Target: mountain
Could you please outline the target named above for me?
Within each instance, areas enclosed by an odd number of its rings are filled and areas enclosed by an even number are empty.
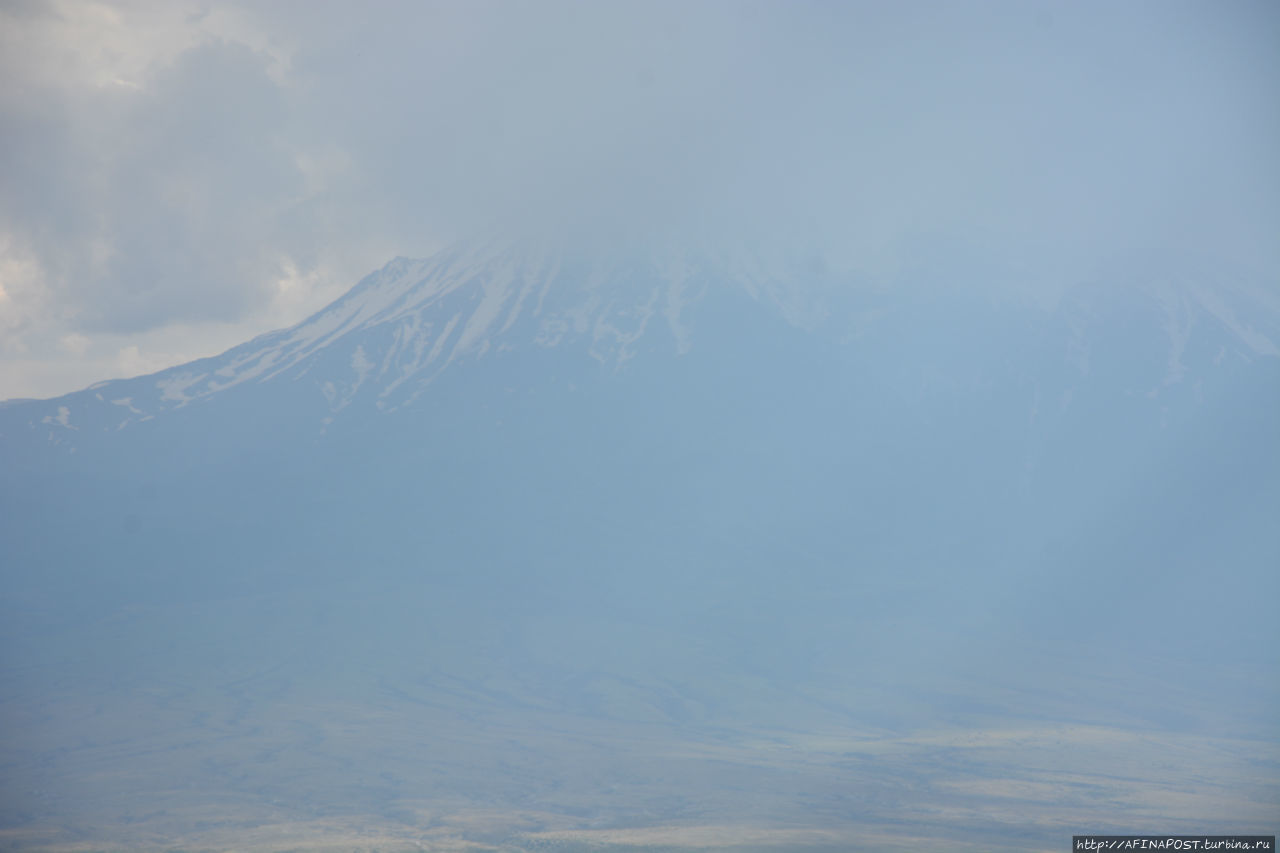
[[[241,833],[286,825],[337,845],[334,827],[374,826],[382,843],[592,844],[681,829],[748,824],[781,850],[909,825],[952,846],[1049,844],[1084,811],[1101,827],[1240,831],[1274,810],[1274,778],[1242,756],[1273,762],[1280,677],[1271,607],[1280,589],[1280,300],[1273,285],[1209,264],[1131,257],[1056,292],[944,257],[903,269],[893,282],[864,282],[801,254],[755,250],[568,251],[519,244],[467,243],[424,260],[396,259],[306,321],[204,360],[62,396],[0,405],[0,643],[5,702],[0,828],[14,838],[122,845],[241,846]],[[1157,801],[1158,780],[1123,769],[1148,760],[1151,741],[1204,785]],[[986,749],[1021,730],[1030,752],[938,746],[939,730]],[[819,835],[782,839],[779,827],[807,827]],[[229,805],[202,818],[195,803]],[[170,805],[143,815],[148,797]]]
[[[1155,264],[1071,288],[1054,307],[1003,304],[969,293],[974,283],[941,269],[914,273],[929,280],[901,287],[902,293],[842,280],[813,264],[745,252],[737,256],[674,252],[627,258],[465,243],[423,261],[397,258],[329,306],[291,328],[262,336],[222,354],[135,379],[105,382],[51,401],[10,401],[5,418],[7,444],[29,439],[73,450],[88,432],[115,432],[185,407],[229,400],[243,386],[304,386],[326,425],[354,402],[389,413],[411,404],[447,369],[537,351],[569,352],[587,363],[564,366],[582,373],[593,363],[615,373],[642,352],[684,356],[694,346],[693,325],[714,325],[713,311],[760,314],[854,350],[860,338],[893,335],[918,350],[872,361],[873,370],[904,369],[903,393],[914,393],[916,383],[964,381],[922,374],[967,364],[955,347],[976,347],[990,325],[1054,373],[1054,390],[1070,396],[1078,385],[1101,385],[1091,369],[1136,371],[1107,381],[1107,392],[1161,397],[1185,388],[1197,389],[1241,364],[1280,356],[1280,297],[1249,280]],[[1009,377],[971,375],[975,385]],[[1020,324],[1028,334],[1022,341],[1010,338]],[[722,342],[702,340],[703,349]]]

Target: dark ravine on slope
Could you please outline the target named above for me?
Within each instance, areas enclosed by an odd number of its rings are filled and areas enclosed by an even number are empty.
[[[606,751],[607,738],[643,730],[703,742],[842,725],[901,736],[928,728],[1036,721],[1274,742],[1279,672],[1273,607],[1280,563],[1280,313],[1266,288],[1252,290],[1227,275],[1125,269],[1098,283],[1068,290],[1053,308],[995,296],[956,273],[924,274],[886,289],[856,286],[811,265],[672,253],[617,261],[471,245],[419,262],[400,258],[294,329],[149,377],[109,382],[54,400],[0,406],[2,609],[6,722],[0,828],[46,824],[84,832],[151,782],[103,782],[92,750],[117,741],[143,751],[147,736],[130,732],[109,713],[168,696],[162,706],[198,716],[202,695],[228,754],[269,754],[270,742],[257,743],[271,707],[447,716],[453,769],[399,766],[385,751],[291,744],[276,763],[219,769],[213,745],[173,749],[175,765],[211,756],[193,772],[198,796],[277,800],[308,816],[395,811],[388,803],[436,798],[511,809],[537,804],[587,826],[766,815],[819,827],[824,777],[790,805],[726,806],[725,781],[676,784],[689,813],[630,810],[623,795],[597,803],[597,777],[575,779],[561,738],[576,728],[599,733],[598,751],[581,744],[580,766],[616,765],[614,783],[654,768]],[[138,818],[153,838],[180,838],[182,821]],[[496,725],[511,748],[541,758],[495,758]],[[101,715],[67,719],[59,710],[77,699]],[[1236,790],[1242,816],[1268,788]],[[741,798],[762,797],[775,783],[752,778]],[[538,775],[546,761],[566,778],[554,786]],[[922,773],[920,785],[947,780],[946,767]],[[533,776],[504,778],[502,760]],[[135,760],[124,746],[111,774]]]

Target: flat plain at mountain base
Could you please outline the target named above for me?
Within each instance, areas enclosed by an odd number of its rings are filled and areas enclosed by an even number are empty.
[[[1275,773],[1280,751],[1265,732],[1227,736],[1159,730],[1113,714],[1110,720],[1069,718],[1064,698],[1098,690],[1139,695],[1163,676],[1123,681],[1084,672],[1058,690],[939,677],[925,683],[881,674],[788,684],[740,675],[688,683],[680,672],[625,676],[603,672],[574,675],[543,664],[524,672],[455,670],[357,665],[343,671],[341,657],[321,652],[328,676],[308,679],[312,653],[301,647],[272,652],[268,643],[255,663],[229,664],[217,685],[161,671],[122,687],[93,676],[94,661],[62,671],[39,691],[0,705],[6,730],[26,732],[23,744],[7,743],[0,849],[57,851],[128,850],[294,850],[657,851],[904,850],[941,845],[954,850],[1053,850],[1078,831],[1190,833],[1264,826],[1280,809]],[[105,620],[104,632],[128,623],[149,636],[160,613],[136,611]],[[929,718],[935,707],[968,709],[943,721]],[[1188,689],[1189,711],[1212,702]],[[1214,827],[1193,816],[1216,815]]]

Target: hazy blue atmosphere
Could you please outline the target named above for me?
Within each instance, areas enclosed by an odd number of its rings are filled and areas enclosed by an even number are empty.
[[[1280,55],[1280,8],[1271,3],[377,3],[67,2],[0,2],[0,850],[327,850],[628,851],[1065,850],[1076,833],[1276,834],[1280,807]]]

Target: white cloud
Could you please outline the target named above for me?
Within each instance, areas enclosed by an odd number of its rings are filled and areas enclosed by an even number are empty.
[[[88,350],[92,341],[86,336],[76,332],[72,332],[61,336],[59,343],[63,351],[75,356],[83,356]]]

